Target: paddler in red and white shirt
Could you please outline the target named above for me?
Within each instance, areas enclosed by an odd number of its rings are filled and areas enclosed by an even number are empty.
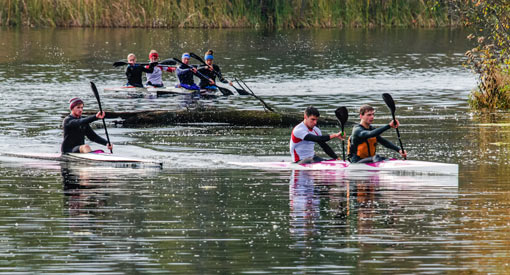
[[[146,73],[147,80],[146,85],[156,87],[163,87],[164,85],[162,81],[162,71],[173,72],[175,72],[176,68],[174,67],[158,65],[153,68],[154,69],[152,73]],[[149,54],[149,58],[151,63],[156,62],[158,62],[159,58],[159,56],[156,50],[151,50]],[[146,66],[147,70],[150,66]]]
[[[340,132],[328,135],[322,135],[320,129],[316,126],[320,113],[314,106],[308,106],[304,113],[304,120],[292,130],[290,141],[290,151],[293,161],[300,164],[307,163],[311,163],[323,161],[324,159],[315,155],[314,148],[315,143],[319,144],[326,154],[333,159],[338,159],[338,157],[326,142],[332,139],[337,138],[341,140],[345,140],[345,135]]]

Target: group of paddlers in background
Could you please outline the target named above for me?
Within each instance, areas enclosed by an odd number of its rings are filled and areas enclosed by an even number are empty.
[[[135,54],[131,53],[127,56],[127,66],[126,71],[127,81],[126,86],[143,87],[142,75],[145,71],[147,80],[145,85],[155,87],[163,87],[162,74],[163,71],[170,72],[176,72],[179,83],[175,86],[190,90],[202,90],[200,89],[217,90],[216,77],[218,76],[221,82],[233,86],[232,82],[228,81],[222,77],[220,67],[213,63],[214,58],[212,50],[208,50],[204,56],[205,65],[201,66],[191,65],[189,63],[191,57],[190,53],[183,53],[181,58],[180,65],[176,67],[169,65],[165,65],[165,62],[159,64],[159,53],[155,50],[151,50],[149,54],[150,63],[146,65],[136,63],[136,58]],[[194,80],[194,75],[200,79],[198,86]]]

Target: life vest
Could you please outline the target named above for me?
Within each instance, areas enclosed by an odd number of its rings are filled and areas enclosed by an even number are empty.
[[[355,152],[357,156],[361,159],[374,156],[376,151],[377,139],[377,137],[368,138],[368,139],[361,143],[357,145],[357,148],[355,148],[356,144],[352,144],[352,136],[350,136],[348,140],[348,155],[352,157],[354,152]]]

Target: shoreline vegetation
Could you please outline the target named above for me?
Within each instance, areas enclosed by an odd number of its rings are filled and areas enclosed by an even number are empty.
[[[448,1],[426,0],[224,0],[220,1],[210,0],[42,0],[0,0],[0,26],[21,27],[103,27],[178,28],[258,28],[279,29],[320,27],[324,28],[345,27],[434,27],[457,26],[459,21],[452,20]]]

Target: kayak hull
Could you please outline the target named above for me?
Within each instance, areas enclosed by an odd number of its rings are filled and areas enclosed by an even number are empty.
[[[188,90],[183,88],[171,87],[143,87],[145,88],[130,86],[124,86],[120,87],[105,88],[104,92],[124,93],[131,97],[136,96],[136,97],[157,96],[157,97],[164,96],[192,95],[197,95],[199,91],[195,90]],[[205,96],[215,96],[219,93],[213,90],[200,90],[200,95]]]
[[[145,166],[155,166],[162,167],[162,163],[156,161],[144,159],[117,156],[109,153],[69,153],[63,154],[41,153],[23,154],[25,153],[4,153],[4,155],[14,157],[29,158],[45,160],[60,161],[78,161],[94,163],[134,164],[141,164]]]
[[[458,174],[458,165],[454,164],[433,162],[410,160],[402,160],[393,159],[372,163],[351,163],[346,161],[336,160],[329,160],[316,163],[304,164],[300,164],[289,162],[233,162],[230,164],[241,166],[263,169],[286,170],[349,170],[354,171],[358,170],[365,171],[394,171],[426,173],[443,174]]]

